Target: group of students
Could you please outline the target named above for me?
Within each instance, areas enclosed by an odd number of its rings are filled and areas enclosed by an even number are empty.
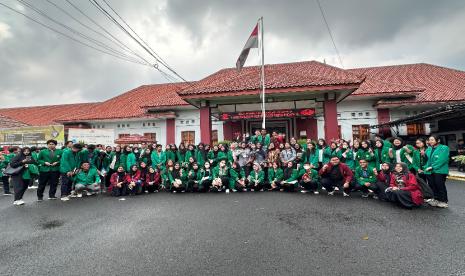
[[[427,140],[417,139],[414,145],[405,144],[401,138],[394,137],[384,140],[378,137],[371,141],[352,141],[338,140],[327,143],[323,138],[315,141],[308,139],[303,144],[292,138],[286,141],[283,135],[274,132],[270,135],[263,129],[252,136],[242,136],[230,144],[225,143],[211,146],[201,143],[197,145],[166,145],[164,150],[161,144],[130,146],[83,145],[67,142],[63,149],[58,149],[56,140],[48,140],[46,148],[38,149],[10,147],[9,153],[0,157],[0,163],[4,170],[3,178],[5,195],[9,193],[9,178],[14,188],[14,205],[24,205],[22,198],[32,179],[38,178],[37,198],[42,201],[45,188],[49,183],[49,199],[56,199],[57,186],[61,182],[61,201],[67,201],[74,197],[89,196],[103,190],[116,197],[164,191],[175,193],[194,192],[242,192],[277,191],[310,193],[317,194],[324,189],[330,197],[339,189],[346,198],[354,191],[361,191],[361,196],[394,202],[408,208],[419,206],[426,202],[433,207],[448,208],[447,190],[445,184],[449,169],[449,148],[441,144],[437,136],[430,136]],[[427,187],[432,193],[426,197],[424,191]]]

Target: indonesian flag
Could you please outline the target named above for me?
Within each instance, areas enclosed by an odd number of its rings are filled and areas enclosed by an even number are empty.
[[[257,23],[246,43],[236,63],[236,69],[240,71],[244,65],[249,53],[250,49],[254,48],[258,48],[258,23]]]

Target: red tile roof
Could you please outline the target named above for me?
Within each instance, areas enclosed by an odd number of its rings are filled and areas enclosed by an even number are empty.
[[[27,124],[17,121],[9,117],[2,115],[0,115],[0,129],[7,128],[11,128],[28,126]]]
[[[116,119],[127,118],[157,117],[161,114],[153,114],[147,113],[147,108],[156,109],[161,109],[165,107],[180,106],[188,105],[176,92],[187,86],[187,84],[181,83],[173,83],[169,84],[162,84],[144,85],[134,89],[96,105],[93,109],[87,112],[73,113],[66,117],[60,119],[65,122],[75,121],[100,120]]]
[[[58,120],[70,114],[74,114],[82,112],[86,112],[90,110],[99,103],[79,103],[77,104],[72,104],[54,105],[42,106],[24,107],[8,108],[0,109],[0,115],[6,116],[12,119],[23,123],[28,125],[35,126],[51,125],[56,124]]]
[[[356,84],[362,83],[363,78],[357,75],[342,69],[315,61],[301,62],[265,65],[266,85],[267,89],[325,86]],[[259,80],[260,66],[253,66],[251,67],[244,67],[240,72],[233,68],[223,69],[199,81],[195,84],[178,93],[182,96],[201,95],[205,94],[235,92],[239,93],[246,91],[259,89]]]
[[[363,68],[349,69],[353,73],[366,76],[366,80],[357,91],[353,92],[353,96],[360,95],[366,95],[376,93],[383,93],[390,90],[396,92],[418,92],[417,96],[410,99],[400,99],[397,101],[389,101],[390,104],[411,103],[445,102],[456,101],[465,101],[465,72],[457,70],[424,63],[412,64]]]

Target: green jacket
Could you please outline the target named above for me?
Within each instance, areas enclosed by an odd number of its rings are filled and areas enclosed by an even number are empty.
[[[83,149],[83,150],[79,152],[79,157],[81,162],[88,161],[92,167],[96,168],[97,166],[97,162],[98,154],[99,154],[98,150],[94,150],[91,155],[91,153],[86,149]]]
[[[210,182],[213,178],[213,174],[212,170],[210,170],[210,174],[209,175],[205,180],[206,182],[206,180],[210,180]],[[205,178],[206,172],[203,168],[201,171],[201,179]],[[200,189],[203,189],[204,180],[201,180],[199,186]]]
[[[373,168],[369,167],[366,170],[366,176],[364,176],[364,170],[360,167],[357,168],[354,175],[357,185],[364,186],[366,182],[371,183],[376,183],[377,179],[377,178],[373,171]]]
[[[78,174],[75,177],[75,184],[79,184],[88,185],[96,183],[100,183],[100,178],[98,174],[97,169],[92,167],[86,172],[85,172],[82,170],[80,170]]]
[[[376,158],[374,154],[375,153],[371,153],[367,150],[361,148],[357,151],[355,163],[355,167],[358,168],[359,166],[359,161],[363,159],[367,161],[370,168],[375,168],[376,166]]]
[[[268,168],[268,181],[271,183],[275,182],[279,182],[283,180],[284,174],[283,176],[283,171],[281,168],[277,168],[275,172],[274,168]]]
[[[393,149],[393,163],[397,163],[397,151],[400,151],[400,161],[406,163],[409,169],[414,169],[417,171],[420,165],[420,158],[419,153],[417,150],[416,153],[414,147],[410,145],[406,145],[407,147],[411,152],[412,153],[407,152],[403,146],[402,148],[397,150]]]
[[[284,180],[285,182],[289,182],[296,181],[296,183],[294,183],[294,187],[298,188],[298,181],[297,181],[299,177],[299,171],[297,169],[293,169],[292,174],[290,178]]]
[[[392,164],[393,162],[391,161],[393,161],[389,155],[389,149],[391,148],[383,146],[381,149],[377,148],[374,150],[375,157],[376,167],[377,170],[381,170],[380,169],[381,164],[386,163]],[[381,157],[380,154],[380,150],[381,152]]]
[[[245,173],[243,169],[241,168],[239,172],[231,168],[229,171],[230,175],[230,189],[234,189],[235,187],[235,183],[240,179],[245,179]]]
[[[263,145],[263,148],[267,149],[271,141],[270,135],[268,134],[266,134],[264,138],[262,135],[260,135],[257,137],[255,137],[256,141],[255,143],[257,143],[257,142]]]
[[[432,168],[431,172],[433,173],[440,174],[449,174],[449,156],[450,152],[449,147],[445,145],[439,144],[433,149],[432,147],[428,147],[425,153],[428,159],[426,163],[425,169],[428,168]]]
[[[50,156],[51,151],[48,149],[44,149],[39,152],[39,153],[37,157],[37,161],[39,165],[39,169],[41,173],[42,172],[59,171],[60,167],[60,162],[62,154],[62,150],[58,149],[54,150],[54,154],[52,159]],[[57,162],[57,165],[53,166],[49,166],[45,165],[45,161],[51,164]]]
[[[320,161],[324,164],[328,163],[330,161],[330,157],[331,151],[329,147],[327,145],[326,147],[321,149],[317,147],[316,150],[317,157],[320,163],[319,155],[320,156],[322,150],[322,161]]]
[[[71,150],[64,150],[62,154],[60,162],[60,173],[65,174],[79,168],[81,164],[81,161],[79,152],[76,152],[76,153]]]
[[[257,172],[254,170],[253,169],[250,173],[248,178],[249,182],[255,184],[256,181],[258,181],[258,183],[262,184],[264,183],[265,175],[263,171],[264,170],[261,170]]]
[[[319,180],[319,176],[318,172],[314,169],[310,169],[310,175],[311,179],[317,181]],[[306,171],[302,166],[297,172],[297,176],[296,180],[298,180],[302,178],[302,177],[306,172]]]
[[[197,150],[196,153],[196,160],[199,165],[199,166],[203,166],[205,164],[208,153],[205,155],[205,159],[203,156],[200,150]]]
[[[28,164],[28,168],[24,169],[22,174],[22,178],[28,180],[29,180],[38,176],[39,174],[39,168],[37,165],[33,164]]]
[[[159,154],[156,150],[151,153],[152,166],[157,167],[163,167],[166,162],[166,156],[165,152],[161,151]]]
[[[213,178],[218,178],[223,176],[227,177],[231,177],[229,175],[229,168],[226,166],[224,169],[220,169],[219,165],[212,169]]]
[[[178,162],[184,163],[185,162],[185,158],[186,154],[184,151],[184,153],[180,153],[182,152],[178,150],[176,153],[177,161]]]
[[[132,152],[127,155],[126,164],[127,171],[131,171],[130,170],[133,165],[137,165],[137,162],[136,155]]]
[[[171,150],[167,150],[166,152],[165,150],[165,155],[166,161],[171,160],[174,162],[184,162],[184,160],[177,160],[176,157],[176,153]]]
[[[318,168],[319,164],[318,158],[318,154],[316,150],[313,153],[306,150],[304,152],[303,150],[302,161],[303,161],[302,164],[306,162],[308,162],[314,166],[316,168]]]
[[[355,170],[355,166],[354,153],[352,149],[349,149],[347,152],[343,151],[341,155],[344,159],[344,162],[352,171]]]

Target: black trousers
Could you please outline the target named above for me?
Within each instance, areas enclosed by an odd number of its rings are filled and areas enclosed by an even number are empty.
[[[154,193],[154,192],[159,190],[160,188],[160,184],[158,183],[152,185],[148,185],[145,187],[148,192],[150,193]]]
[[[289,183],[285,183],[281,182],[280,189],[282,189],[287,192],[294,192],[295,190],[295,184]]]
[[[37,194],[38,198],[42,199],[47,183],[49,184],[49,197],[52,198],[56,196],[56,194],[60,173],[57,171],[51,171],[47,172],[40,172],[39,177],[39,185],[37,190]]]
[[[61,174],[61,197],[69,196],[71,192],[72,188],[73,182],[72,178],[69,177],[65,174]]]
[[[115,187],[113,187],[112,192],[112,196],[118,197],[121,196],[126,196],[127,194],[127,186],[126,184],[122,184],[121,188]]]
[[[20,200],[22,199],[25,192],[28,188],[29,180],[27,180],[23,179],[21,175],[13,175],[15,176],[11,176],[11,180],[14,190],[14,200]]]
[[[427,179],[429,185],[433,191],[434,195],[434,199],[438,200],[439,201],[447,203],[448,202],[448,198],[447,191],[445,184],[447,176],[446,174],[440,174],[432,173],[431,175],[427,175]]]
[[[5,176],[2,176],[3,188],[4,194],[9,194],[10,192],[10,178],[11,177],[3,175]]]
[[[395,191],[387,191],[386,195],[389,201],[396,203],[401,206],[407,208],[411,208],[416,206],[412,199],[411,194],[409,191],[397,190]]]
[[[205,180],[200,182],[202,183],[199,186],[199,192],[205,192],[209,191],[209,190],[212,185],[212,180],[208,179]]]
[[[334,191],[334,187],[337,187],[344,190],[345,193],[349,194],[354,185],[352,184],[354,183],[349,183],[349,187],[347,188],[343,188],[344,180],[335,181],[333,180],[329,177],[322,177],[321,182],[322,186],[328,191],[326,192],[330,192]]]
[[[376,195],[377,195],[379,199],[384,201],[388,201],[385,190],[389,187],[389,186],[390,185],[385,182],[379,181],[375,183],[375,185],[376,189],[374,191]]]
[[[110,169],[109,170],[106,175],[105,178],[105,187],[107,188],[109,187],[111,183],[110,184],[111,175],[115,172],[117,171]]]
[[[302,180],[300,180],[299,183],[299,185],[305,189],[305,190],[314,191],[318,190],[318,182],[314,180],[313,180],[306,182]]]
[[[188,180],[188,182],[187,189],[185,189],[189,192],[198,192],[199,190],[199,185],[197,181],[197,184],[195,180]]]

